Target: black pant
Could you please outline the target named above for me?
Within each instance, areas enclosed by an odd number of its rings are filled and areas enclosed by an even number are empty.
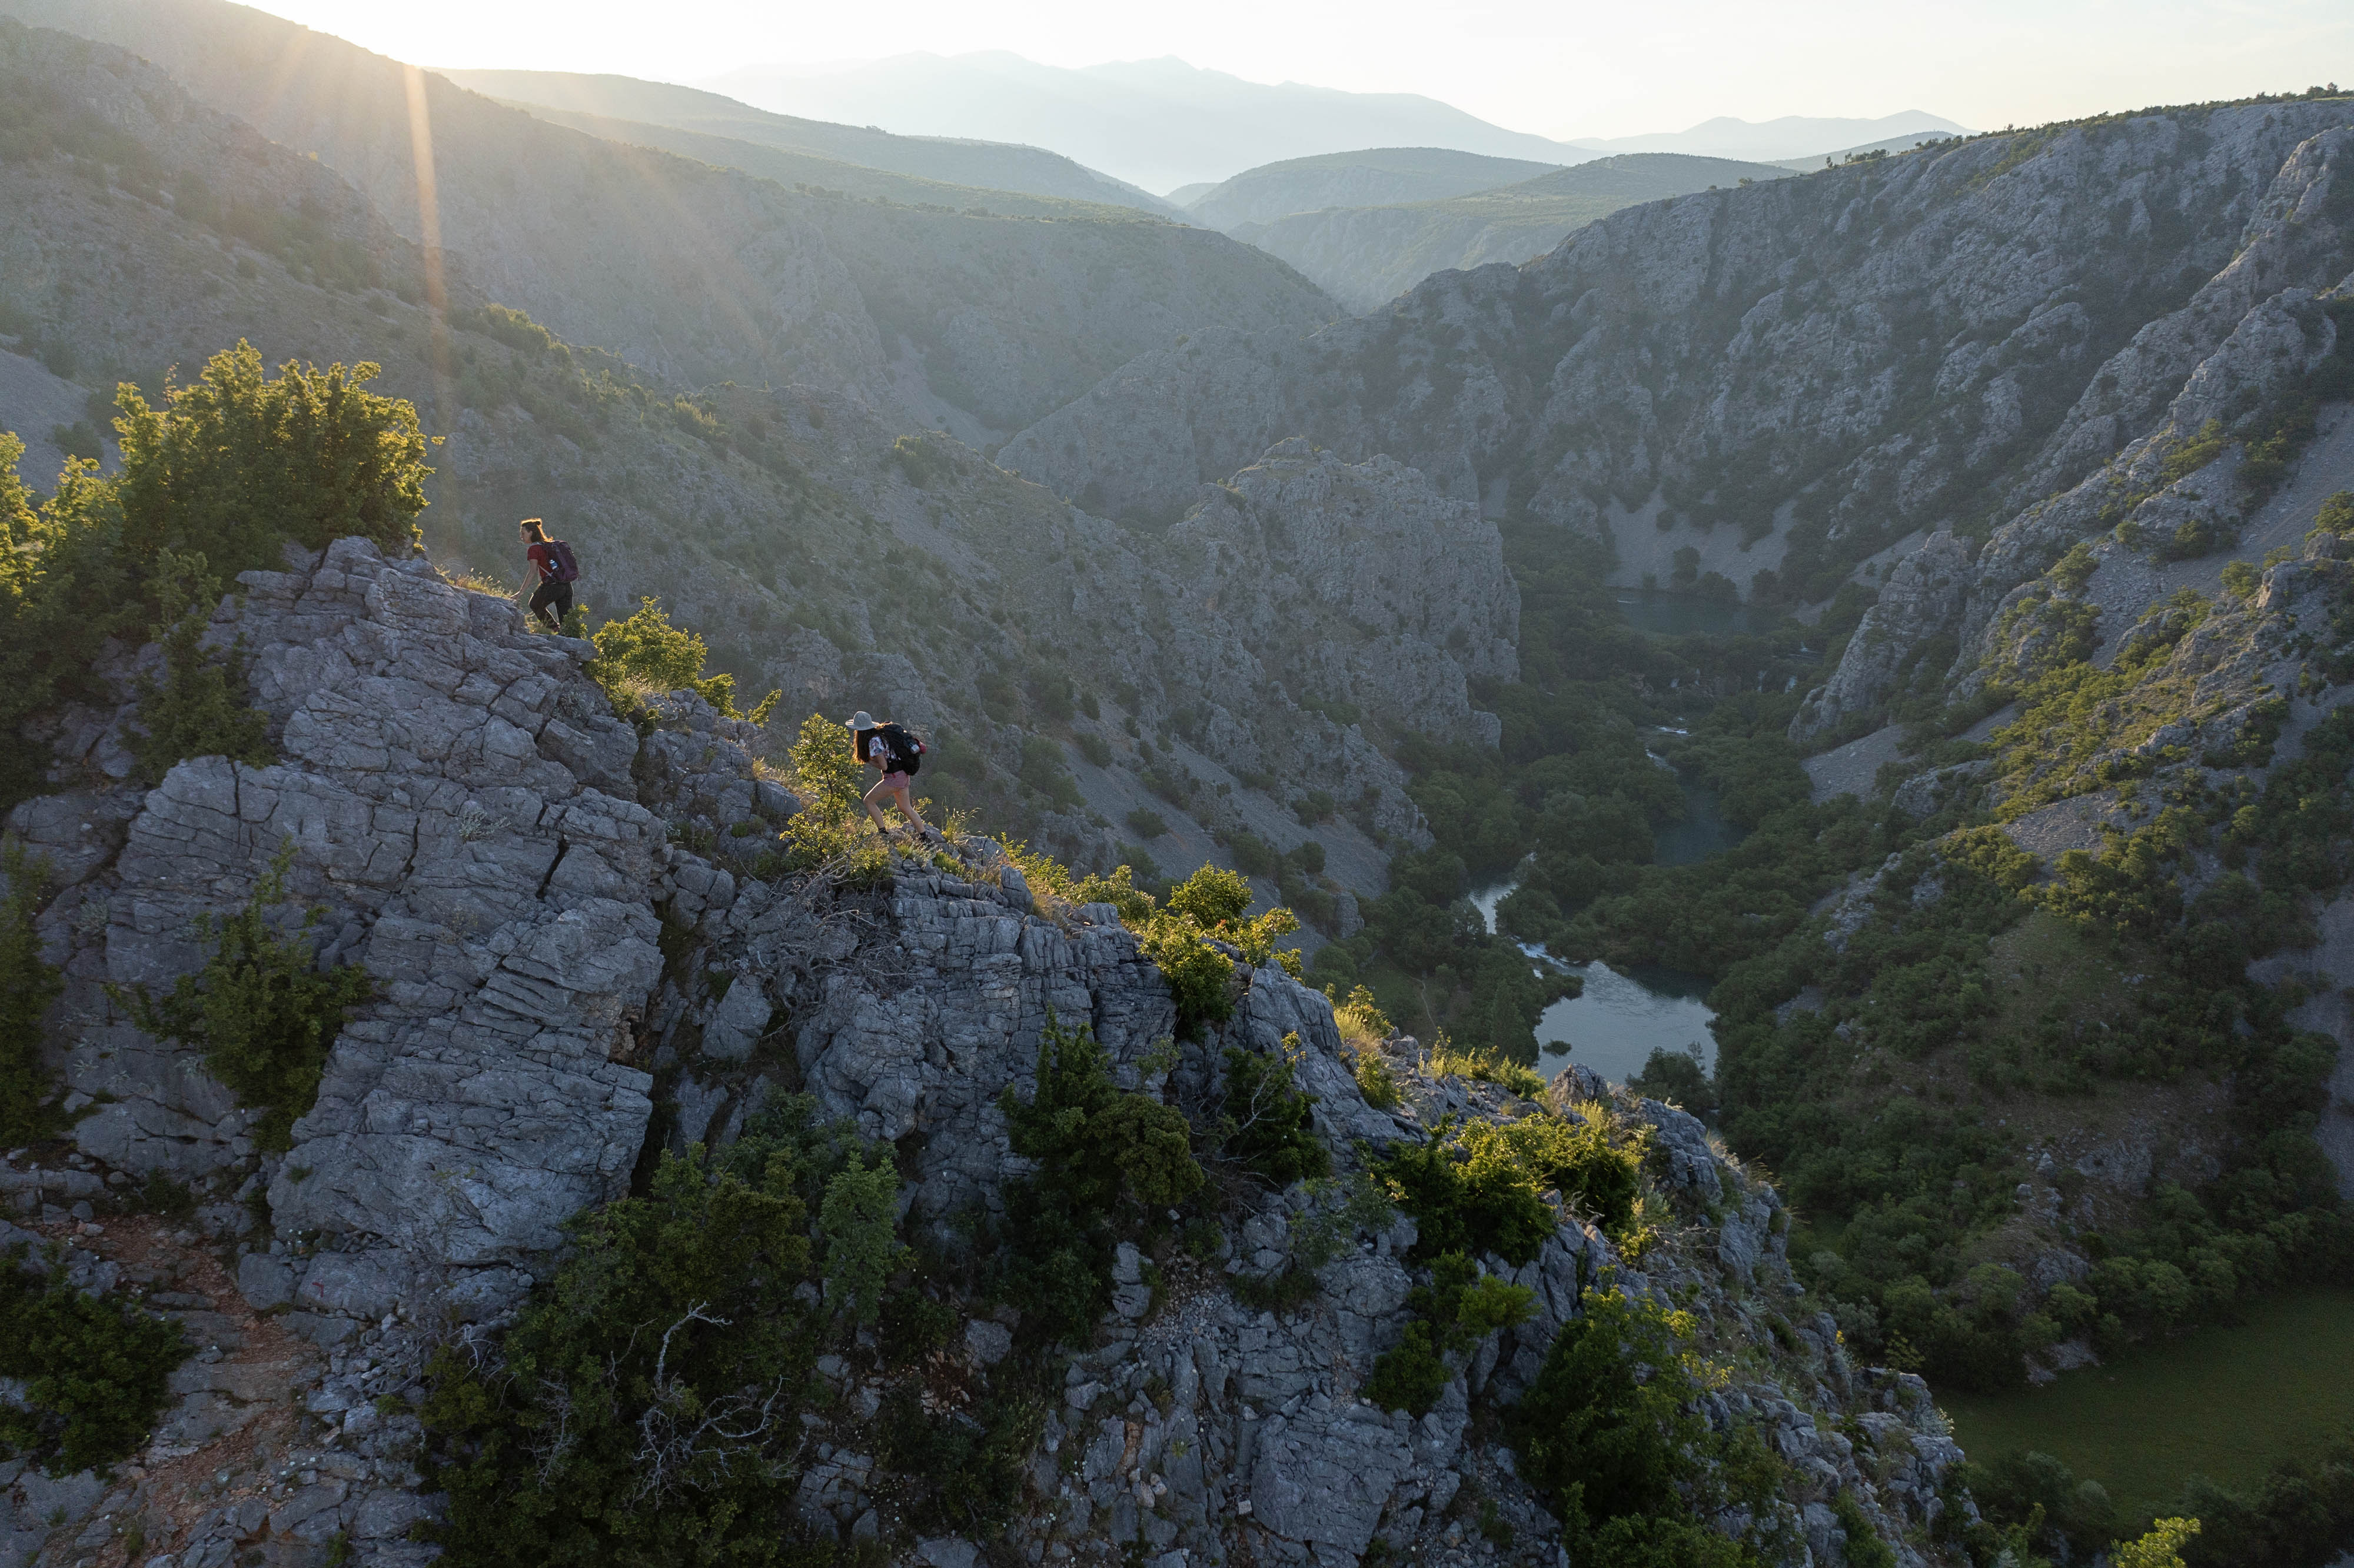
[[[573,607],[572,585],[568,582],[551,579],[543,581],[531,596],[529,606],[531,611],[540,616],[552,630],[560,630],[562,620],[569,615]]]

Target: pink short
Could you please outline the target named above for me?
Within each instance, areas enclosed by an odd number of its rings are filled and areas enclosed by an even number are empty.
[[[880,779],[878,787],[894,792],[908,789],[911,786],[910,775],[903,771],[885,772]]]

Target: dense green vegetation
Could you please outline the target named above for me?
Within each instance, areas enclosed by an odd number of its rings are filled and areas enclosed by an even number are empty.
[[[87,1294],[67,1281],[61,1255],[53,1247],[43,1269],[32,1266],[27,1245],[20,1243],[0,1255],[0,1378],[22,1380],[20,1396],[0,1404],[0,1458],[26,1458],[56,1477],[113,1465],[137,1451],[170,1398],[169,1377],[194,1351],[175,1325],[144,1313],[123,1293]]]
[[[58,1115],[51,1100],[52,1081],[43,1064],[42,1018],[63,989],[59,969],[44,961],[40,938],[34,923],[42,905],[46,865],[12,840],[0,843],[0,879],[5,879],[5,895],[0,895],[0,1143],[19,1148],[50,1133]]]
[[[1619,911],[1627,899],[1641,901],[1656,925],[1732,921],[1753,938],[1757,902],[1690,898],[1690,880],[1724,875],[1717,861],[1676,881],[1655,875],[1653,832],[1684,817],[1683,775],[1717,790],[1733,824],[1763,832],[1808,793],[1795,754],[1780,736],[1795,698],[1760,696],[1752,687],[1786,682],[1803,628],[1760,637],[1657,639],[1636,633],[1617,613],[1601,546],[1556,533],[1507,529],[1507,555],[1522,596],[1521,681],[1482,683],[1476,696],[1504,719],[1501,747],[1487,757],[1408,739],[1399,751],[1437,844],[1393,862],[1390,892],[1364,904],[1365,931],[1316,954],[1317,979],[1343,990],[1364,982],[1405,1028],[1529,1064],[1536,1060],[1533,1025],[1552,1001],[1578,991],[1575,975],[1534,971],[1511,939],[1543,942],[1560,957],[1632,953],[1642,914]],[[1499,937],[1489,937],[1463,895],[1517,872],[1521,886],[1498,908]],[[1690,939],[1656,944],[1676,968],[1710,968]],[[1787,909],[1777,889],[1769,908],[1776,935],[1794,925],[1808,899]],[[1755,880],[1772,881],[1775,851],[1760,848]],[[1596,910],[1616,911],[1597,927]]]
[[[1779,1468],[1751,1431],[1729,1440],[1712,1432],[1691,1406],[1724,1372],[1684,1347],[1696,1328],[1691,1315],[1595,1288],[1584,1297],[1585,1310],[1557,1334],[1538,1380],[1506,1414],[1506,1432],[1521,1457],[1521,1470],[1564,1523],[1563,1544],[1573,1559],[1640,1568],[1748,1568],[1787,1542],[1728,1540],[1703,1522],[1720,1509],[1738,1502],[1757,1509],[1774,1498]]]
[[[406,551],[424,501],[426,444],[410,405],[367,391],[377,367],[284,366],[273,378],[248,344],[213,357],[195,384],[166,387],[160,408],[127,385],[116,396],[122,468],[111,477],[85,460],[69,461],[53,495],[36,511],[14,465],[24,449],[9,437],[0,446],[0,723],[7,733],[64,699],[108,700],[91,666],[108,638],[167,641],[166,680],[143,691],[142,761],[151,770],[187,754],[260,755],[261,740],[229,662],[214,665],[198,652],[203,595],[242,570],[279,568],[285,543],[314,550],[351,534]],[[37,747],[13,745],[0,759],[0,800],[12,801],[38,789],[46,759]]]
[[[2022,1473],[2025,1454],[2041,1451],[2079,1476],[2095,1477],[2115,1514],[2070,1525],[2052,1487],[2036,1491],[2055,1528],[2067,1526],[2078,1544],[2106,1544],[2105,1533],[2176,1509],[2191,1477],[2240,1490],[2261,1487],[2273,1466],[2325,1452],[2342,1426],[2354,1394],[2354,1354],[2349,1354],[2348,1328],[2354,1320],[2354,1291],[2299,1288],[2251,1306],[2234,1321],[2117,1352],[2098,1368],[2063,1373],[2052,1385],[1989,1396],[1948,1390],[1940,1398],[1966,1450],[1999,1477]],[[1973,1482],[1973,1492],[1987,1508],[2021,1487]],[[2025,1517],[2027,1497],[2007,1506],[2005,1517]],[[2179,1411],[2195,1408],[2203,1414],[2193,1425],[2173,1419]]]
[[[440,1541],[453,1563],[787,1563],[806,1533],[792,1507],[793,1457],[803,1440],[799,1413],[829,1398],[811,1374],[823,1335],[824,1317],[794,1293],[813,1273],[807,1217],[831,1179],[858,1158],[854,1140],[810,1124],[806,1105],[792,1103],[760,1117],[723,1153],[664,1157],[646,1192],[594,1209],[573,1224],[573,1253],[506,1336],[495,1361],[448,1347],[438,1352],[425,1418],[438,1446],[433,1482],[451,1497]]]
[[[703,638],[689,630],[673,625],[658,600],[649,598],[627,620],[609,620],[590,636],[599,654],[585,669],[606,691],[618,714],[637,718],[647,696],[690,690],[724,715],[764,725],[782,694],[780,690],[771,691],[748,713],[739,712],[734,702],[735,678],[728,673],[704,673],[708,653]]]

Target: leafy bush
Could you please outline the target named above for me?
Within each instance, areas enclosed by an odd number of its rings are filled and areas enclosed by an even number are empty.
[[[1199,1190],[1205,1177],[1191,1151],[1191,1131],[1179,1110],[1146,1094],[1121,1091],[1109,1075],[1106,1054],[1089,1027],[1066,1028],[1050,1017],[1039,1046],[1035,1088],[1026,1103],[1009,1086],[999,1098],[1013,1153],[1035,1162],[1037,1171],[1005,1184],[1005,1245],[997,1249],[998,1287],[1024,1313],[1024,1329],[1055,1340],[1084,1333],[1099,1316],[1108,1297],[1108,1267],[1113,1246],[1146,1209],[1167,1209]]]
[[[847,728],[814,713],[803,721],[789,754],[790,785],[801,805],[780,833],[791,868],[803,871],[823,869],[850,885],[870,885],[889,875],[889,857],[884,842],[874,835],[863,801],[863,768],[856,758]]]
[[[2096,1481],[2080,1481],[2062,1461],[2045,1453],[2013,1450],[1966,1467],[1961,1478],[1988,1521],[1999,1529],[2022,1531],[2026,1544],[2037,1552],[2062,1557],[2090,1556],[2109,1543],[2121,1521],[2106,1491]]]
[[[883,1288],[889,1277],[911,1255],[895,1237],[899,1178],[887,1150],[878,1150],[871,1163],[855,1154],[826,1184],[818,1220],[825,1244],[825,1296],[838,1309],[861,1324],[873,1322],[878,1314]]]
[[[137,641],[164,617],[157,577],[167,551],[185,563],[199,556],[224,580],[248,569],[279,569],[285,542],[313,550],[357,534],[391,551],[408,549],[424,498],[426,445],[411,405],[366,391],[378,368],[285,365],[272,379],[249,344],[214,356],[195,385],[167,387],[160,408],[126,385],[116,395],[122,466],[112,477],[79,460],[68,463],[50,499],[37,514],[14,470],[24,448],[11,436],[0,443],[0,733],[14,735],[24,721],[66,697],[111,701],[91,673],[96,652],[110,636]],[[10,800],[40,788],[42,762],[36,748],[16,746],[0,759],[0,797]]]
[[[1076,736],[1075,743],[1082,755],[1090,764],[1099,768],[1110,767],[1113,759],[1113,751],[1108,742],[1100,735],[1091,732],[1086,732]]]
[[[1564,1544],[1574,1560],[1639,1564],[1702,1564],[1733,1568],[1754,1560],[1734,1542],[1704,1531],[1696,1515],[1715,1489],[1704,1461],[1715,1446],[1704,1422],[1686,1407],[1700,1393],[1701,1364],[1680,1346],[1695,1329],[1691,1314],[1631,1301],[1613,1290],[1591,1289],[1585,1294],[1582,1312],[1558,1332],[1537,1380],[1506,1415],[1506,1434],[1520,1456],[1520,1470],[1564,1522]]]
[[[1275,908],[1251,921],[1242,917],[1254,895],[1247,879],[1236,873],[1205,864],[1185,882],[1170,890],[1162,909],[1145,921],[1140,946],[1161,971],[1176,1003],[1180,1031],[1190,1035],[1231,1015],[1230,984],[1234,961],[1211,942],[1233,945],[1248,963],[1258,965],[1274,959],[1296,979],[1302,973],[1296,950],[1276,951],[1273,939],[1298,929],[1298,920],[1288,909]]]
[[[1488,1334],[1525,1320],[1533,1311],[1534,1291],[1481,1273],[1462,1253],[1450,1251],[1433,1259],[1431,1282],[1410,1290],[1406,1305],[1417,1317],[1405,1330],[1398,1346],[1380,1356],[1361,1394],[1384,1409],[1406,1411],[1418,1417],[1426,1413],[1441,1395],[1450,1374],[1442,1357],[1469,1350]]]
[[[625,620],[609,620],[592,635],[599,654],[584,669],[605,690],[618,715],[636,720],[647,697],[682,690],[695,692],[720,714],[764,726],[782,694],[773,690],[748,714],[737,711],[734,702],[735,677],[730,673],[702,674],[708,652],[703,639],[693,631],[672,625],[658,599],[642,598],[639,609]]]
[[[1641,1095],[1680,1107],[1703,1118],[1712,1114],[1716,1104],[1715,1086],[1693,1053],[1654,1047],[1641,1071],[1628,1080],[1628,1086]]]
[[[1419,1256],[1458,1251],[1475,1256],[1494,1251],[1517,1267],[1533,1259],[1558,1223],[1543,1194],[1556,1191],[1565,1202],[1588,1213],[1610,1234],[1624,1235],[1636,1218],[1645,1128],[1621,1144],[1613,1144],[1609,1128],[1598,1121],[1578,1124],[1547,1112],[1505,1123],[1445,1121],[1425,1143],[1401,1145],[1375,1164],[1375,1172],[1395,1202],[1417,1220]]]
[[[1443,1393],[1450,1373],[1434,1344],[1431,1326],[1417,1319],[1406,1325],[1399,1344],[1377,1357],[1371,1375],[1359,1390],[1360,1395],[1384,1410],[1405,1410],[1419,1417],[1433,1406]]]
[[[27,855],[19,841],[0,838],[0,879],[5,879],[5,896],[0,896],[0,1142],[16,1148],[47,1136],[56,1128],[57,1110],[48,1103],[52,1082],[42,1062],[42,1018],[62,991],[62,971],[42,960],[40,938],[35,927],[47,872],[46,863]]]
[[[1148,842],[1169,832],[1168,823],[1161,815],[1148,809],[1138,808],[1129,811],[1124,820],[1127,827],[1140,841]]]
[[[1229,847],[1240,870],[1248,875],[1272,875],[1278,868],[1280,858],[1276,851],[1263,840],[1246,832],[1234,833]]]
[[[246,704],[247,675],[241,645],[226,650],[216,660],[200,644],[221,590],[201,554],[182,556],[167,548],[159,555],[154,583],[162,619],[158,630],[167,673],[161,683],[143,673],[137,683],[141,734],[133,737],[132,747],[144,779],[157,783],[179,760],[216,755],[259,767],[276,760],[267,736],[268,715]]]
[[[1070,773],[1061,746],[1048,736],[1033,735],[1023,740],[1018,774],[1021,782],[1042,794],[1057,810],[1076,811],[1084,808],[1084,799]]]
[[[758,1118],[728,1150],[663,1156],[645,1195],[619,1199],[572,1222],[573,1250],[509,1332],[499,1361],[477,1360],[453,1345],[436,1353],[424,1419],[438,1448],[430,1483],[450,1495],[448,1517],[434,1531],[452,1566],[775,1562],[780,1546],[805,1538],[794,1502],[800,1411],[818,1343],[811,1315],[794,1293],[811,1273],[806,1197],[822,1166],[823,1143],[811,1135],[803,1101]]]
[[[1330,1173],[1330,1153],[1314,1133],[1311,1109],[1315,1098],[1296,1087],[1295,1065],[1303,1048],[1296,1033],[1284,1035],[1279,1057],[1229,1046],[1225,1052],[1225,1084],[1221,1113],[1211,1139],[1223,1154],[1280,1186]]]
[[[171,992],[157,1000],[142,981],[125,989],[109,985],[108,993],[147,1033],[199,1048],[208,1071],[245,1104],[267,1111],[251,1131],[258,1148],[278,1151],[291,1147],[291,1127],[315,1100],[327,1054],[349,1010],[370,999],[374,984],[365,969],[348,964],[320,971],[310,933],[326,911],[320,906],[308,909],[293,934],[281,937],[272,927],[268,912],[284,899],[284,880],[294,849],[289,840],[259,879],[245,906],[226,916],[201,914],[194,924],[196,939],[212,949],[200,970],[178,977]]]
[[[27,1458],[56,1477],[111,1465],[139,1449],[170,1398],[170,1376],[194,1351],[173,1323],[148,1315],[119,1291],[95,1297],[78,1290],[66,1281],[61,1257],[52,1249],[47,1274],[29,1266],[27,1245],[20,1243],[0,1256],[0,1377],[22,1380],[22,1392],[15,1401],[0,1403],[0,1458]]]

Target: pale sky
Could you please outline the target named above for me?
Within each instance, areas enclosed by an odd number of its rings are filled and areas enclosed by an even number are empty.
[[[901,0],[776,5],[744,0],[262,0],[260,7],[403,59],[449,67],[567,69],[688,82],[750,64],[868,59],[919,49],[946,54],[999,48],[1057,67],[1169,56],[1257,81],[1426,94],[1511,129],[1561,138],[1675,131],[1719,113],[1760,121],[1787,114],[1869,118],[1916,108],[1983,130],[2125,109],[2354,81],[2354,4],[2341,0],[1965,0],[1937,5],[1850,0],[1713,0],[1602,5],[1579,0],[1450,4],[1422,0],[1180,0],[1162,5],[1105,5],[1102,0]]]

